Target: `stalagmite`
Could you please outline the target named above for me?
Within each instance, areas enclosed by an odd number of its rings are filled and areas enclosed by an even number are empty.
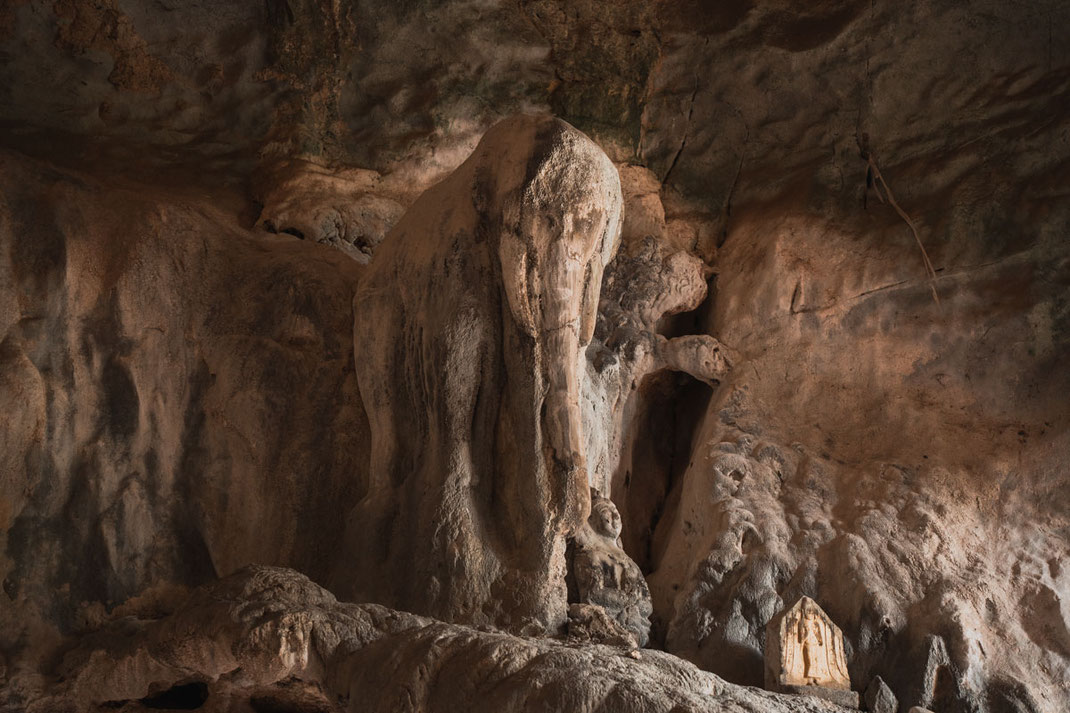
[[[621,201],[618,173],[603,152],[586,137],[560,120],[520,116],[496,124],[458,171],[420,197],[389,236],[364,275],[354,301],[357,376],[371,425],[371,486],[351,516],[347,543],[353,558],[340,564],[337,587],[351,595],[450,620],[497,624],[517,630],[555,631],[566,622],[565,539],[585,522],[589,508],[587,465],[579,400],[579,373],[593,332],[603,269],[615,252],[620,231]]]

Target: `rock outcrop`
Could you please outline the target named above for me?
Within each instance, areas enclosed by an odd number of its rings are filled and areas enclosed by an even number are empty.
[[[820,704],[733,685],[663,652],[645,651],[633,658],[627,648],[598,645],[579,646],[543,638],[528,638],[448,624],[378,606],[342,603],[295,571],[279,568],[251,567],[194,592],[173,614],[155,618],[126,617],[106,627],[66,653],[56,672],[63,678],[51,695],[28,705],[28,713],[116,709],[127,703],[186,697],[212,710],[276,710],[293,702],[295,691],[302,691],[306,710],[394,713],[398,711],[525,711],[566,710],[591,713],[624,710],[647,713],[687,710],[699,712],[812,713],[828,710]]]
[[[241,197],[225,185],[199,191],[92,176],[3,152],[0,159],[0,399],[6,411],[0,434],[0,666],[9,681],[36,674],[37,661],[65,635],[96,626],[105,614],[135,597],[163,601],[251,562],[297,566],[324,582],[337,564],[334,545],[344,530],[346,513],[366,489],[368,427],[353,371],[352,297],[360,266],[332,248],[245,229],[237,220]]]
[[[379,245],[404,212],[399,200],[404,194],[375,171],[357,169],[345,170],[330,170],[305,161],[288,161],[259,171],[256,182],[255,199],[263,206],[257,223],[270,233],[283,233],[335,247],[366,265]]]

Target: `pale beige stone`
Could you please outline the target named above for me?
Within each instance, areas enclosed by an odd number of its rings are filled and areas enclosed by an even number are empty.
[[[404,212],[397,187],[389,185],[380,174],[372,170],[353,168],[334,170],[305,161],[295,160],[281,163],[262,170],[252,190],[263,207],[257,222],[258,226],[270,233],[283,234],[336,247],[363,264],[367,264],[375,250]]]
[[[616,619],[610,616],[604,607],[594,604],[574,603],[569,605],[568,616],[568,642],[594,643],[635,649],[638,645],[637,637],[618,623]]]
[[[817,686],[834,689],[851,690],[841,631],[813,599],[803,596],[795,605],[771,621],[767,629],[766,668],[767,687],[777,689],[787,686]]]

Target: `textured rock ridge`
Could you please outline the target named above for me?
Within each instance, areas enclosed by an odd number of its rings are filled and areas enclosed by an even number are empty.
[[[627,648],[598,645],[580,646],[544,638],[532,639],[448,624],[374,605],[342,603],[300,574],[283,568],[251,567],[196,591],[172,614],[154,619],[129,617],[113,623],[67,651],[56,673],[63,677],[54,694],[29,706],[28,712],[97,710],[100,705],[115,709],[193,682],[206,684],[205,710],[245,710],[252,699],[254,711],[285,704],[295,688],[304,687],[310,710],[379,712],[520,711],[565,710],[595,713],[626,710],[641,713],[698,712],[815,713],[829,709],[804,699],[735,686],[663,652],[645,651],[634,659]]]

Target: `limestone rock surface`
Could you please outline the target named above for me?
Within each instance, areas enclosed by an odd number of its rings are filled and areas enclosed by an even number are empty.
[[[36,676],[37,661],[66,634],[96,626],[104,615],[134,597],[161,602],[251,562],[294,565],[323,580],[335,568],[334,545],[365,484],[368,426],[353,370],[352,297],[360,265],[332,248],[247,229],[239,220],[240,193],[224,185],[200,190],[83,174],[5,152],[0,155],[0,396],[6,412],[0,434],[0,647],[0,682]]]
[[[165,610],[186,591],[251,562],[292,565],[349,600],[361,589],[428,614],[546,631],[565,621],[560,559],[551,548],[585,517],[580,499],[501,497],[477,478],[456,477],[438,505],[372,455],[371,420],[393,412],[368,401],[357,370],[406,376],[399,414],[422,413],[447,436],[492,423],[486,400],[530,396],[503,407],[506,434],[582,456],[588,481],[621,507],[623,548],[651,582],[653,644],[737,683],[760,683],[764,625],[787,603],[812,595],[842,627],[851,680],[864,683],[879,675],[903,704],[948,713],[1061,713],[1070,708],[1069,359],[1070,4],[1057,2],[840,0],[631,1],[159,0],[13,0],[0,4],[0,401],[0,668],[4,700],[48,688],[47,663],[64,640],[134,608]],[[483,257],[477,281],[465,259],[388,279],[390,232],[400,222],[442,240],[416,197],[463,165],[489,128],[515,112],[553,114],[585,133],[615,164],[621,185],[621,246],[600,280],[593,333],[548,361],[546,335],[505,340],[508,329],[541,324],[524,306],[547,296],[536,281],[505,280],[487,243],[457,238]],[[465,454],[419,424],[403,455],[417,471],[426,452],[452,476],[517,453],[505,446]],[[423,319],[374,314],[352,299],[369,268],[383,290],[415,294],[434,309]],[[524,603],[493,588],[499,573],[537,563],[516,581],[548,581]],[[418,561],[408,579],[383,578],[385,552]],[[479,318],[447,324],[429,318],[466,298]],[[532,448],[514,467],[558,472],[554,455]],[[567,403],[564,416],[535,409],[552,378],[568,385],[542,403]],[[458,203],[468,216],[490,192],[473,184]],[[397,341],[354,341],[353,319]],[[436,530],[427,511],[463,512],[475,514]],[[445,338],[467,377],[447,379]],[[428,294],[428,274],[451,275],[450,289]],[[391,526],[391,504],[419,537]],[[286,696],[322,695],[293,684]]]
[[[293,687],[305,687],[307,697],[330,711],[531,711],[542,710],[667,712],[682,709],[704,712],[816,713],[828,709],[808,700],[733,685],[663,652],[644,651],[637,659],[624,647],[573,644],[542,638],[528,638],[444,623],[370,604],[345,604],[292,569],[250,567],[196,590],[173,613],[155,618],[130,616],[112,622],[66,651],[55,672],[60,681],[52,694],[27,705],[27,711],[137,710],[137,703],[195,681],[205,686],[203,705],[211,710],[262,710],[284,704]]]
[[[707,405],[692,439],[685,474],[674,483],[653,541],[651,585],[656,612],[667,623],[666,647],[735,681],[760,681],[763,626],[774,614],[803,593],[820,600],[842,628],[852,651],[848,663],[853,681],[883,677],[904,704],[948,710],[1059,710],[1070,680],[1065,648],[1070,581],[1059,563],[1066,558],[1064,460],[1070,450],[1064,394],[1070,386],[1064,364],[1070,341],[1065,314],[1070,285],[1070,253],[1061,237],[1070,223],[1067,202],[1040,188],[1053,178],[1040,166],[1003,208],[1046,214],[1046,229],[1016,231],[1016,239],[982,248],[952,223],[939,223],[942,206],[969,199],[963,183],[945,188],[959,199],[927,203],[922,186],[936,195],[938,179],[915,184],[919,215],[931,210],[931,225],[947,225],[947,241],[935,247],[937,304],[928,281],[890,251],[893,233],[910,240],[909,228],[901,220],[882,229],[838,227],[812,217],[772,222],[763,211],[733,215],[741,241],[725,243],[718,255],[717,295],[708,319],[709,333],[741,354]]]
[[[863,698],[866,710],[872,713],[898,713],[899,706],[898,701],[888,686],[879,676],[875,676],[865,691]]]
[[[634,649],[639,646],[638,637],[619,623],[616,618],[610,616],[605,607],[596,604],[574,603],[569,605],[568,639],[578,641],[623,646]]]
[[[362,264],[367,264],[376,249],[405,210],[398,201],[397,189],[375,171],[357,169],[332,170],[304,161],[289,161],[262,171],[258,177],[257,199],[263,206],[257,223],[269,232],[287,234],[336,247]]]

